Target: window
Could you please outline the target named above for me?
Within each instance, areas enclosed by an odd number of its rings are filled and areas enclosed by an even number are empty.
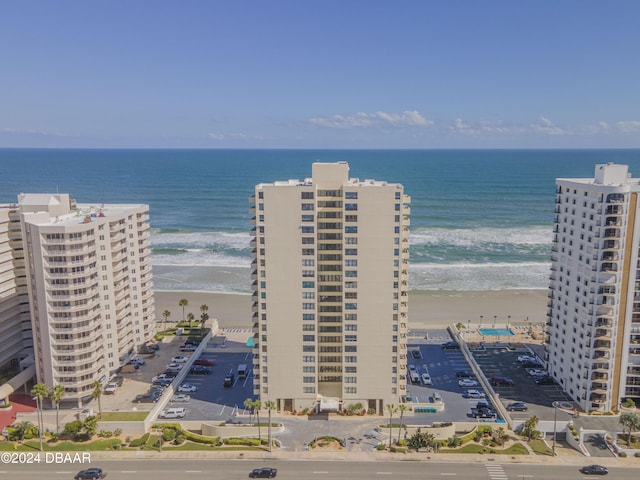
[[[401,198],[401,192],[395,192],[395,198],[396,200],[400,200]]]
[[[303,248],[302,251],[302,255],[307,256],[311,256],[315,254],[315,253],[314,249],[310,248],[312,249],[307,248]]]
[[[315,352],[315,345],[303,345],[303,352]]]
[[[315,282],[313,281],[303,281],[302,284],[302,288],[314,288],[315,286]]]
[[[313,199],[314,197],[314,192],[301,192],[301,199],[305,200],[306,199]]]
[[[348,267],[356,267],[357,265],[357,260],[355,259],[349,259],[345,260],[345,266]]]
[[[357,363],[357,356],[345,356],[345,363]]]
[[[345,251],[345,255],[357,255],[357,249],[355,248],[346,248]]]
[[[303,366],[303,373],[315,373],[316,369],[315,366]]]
[[[303,316],[303,320],[311,320],[311,321],[315,320],[315,314],[311,313],[304,313]]]
[[[314,244],[315,239],[312,237],[302,237],[302,244]]]
[[[303,303],[303,310],[314,310],[315,308],[315,303]]]
[[[307,386],[303,387],[303,393],[313,394],[317,392],[316,391],[315,387],[310,387]]]
[[[357,377],[348,376],[346,377],[345,378],[345,383],[357,383]]]
[[[303,363],[315,363],[316,359],[317,358],[313,355],[309,356],[303,356]]]
[[[303,341],[309,341],[311,342],[315,341],[315,335],[303,335]]]
[[[302,276],[305,277],[313,277],[314,275],[314,271],[312,270],[303,270],[302,272]]]
[[[345,394],[356,394],[357,392],[357,387],[345,387]]]
[[[315,377],[311,376],[304,376],[303,379],[303,383],[315,383]]]
[[[305,266],[314,266],[315,264],[315,260],[313,259],[303,259],[302,261],[302,265]]]
[[[345,335],[345,342],[356,342],[357,340],[357,336],[355,335]]]
[[[345,233],[357,234],[358,232],[358,227],[356,226],[345,226]]]
[[[314,209],[314,204],[312,203],[303,203],[302,206],[302,210],[305,211],[313,211]]]
[[[345,271],[345,277],[347,277],[352,278],[357,277],[357,271]]]
[[[315,325],[313,324],[303,324],[303,331],[315,331]]]
[[[301,221],[304,222],[313,222],[314,220],[314,215],[310,214],[305,214],[301,216]]]
[[[302,226],[301,229],[301,233],[305,234],[314,233],[314,226]]]
[[[358,243],[358,238],[356,237],[349,237],[345,238],[345,244],[352,245],[354,245]]]
[[[344,330],[347,331],[357,331],[357,325],[355,324],[347,324],[345,325],[344,326]]]
[[[302,298],[305,299],[315,299],[315,292],[304,291],[302,294]]]
[[[348,310],[356,310],[357,308],[357,304],[355,303],[346,303],[345,305],[345,309]]]
[[[358,197],[358,192],[352,191],[346,191],[345,194],[345,199],[357,199]]]
[[[345,210],[350,211],[356,211],[358,210],[357,205],[357,203],[345,203]]]

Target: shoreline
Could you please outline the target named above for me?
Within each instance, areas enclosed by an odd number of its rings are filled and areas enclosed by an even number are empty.
[[[537,324],[546,322],[547,289],[511,289],[507,290],[469,291],[409,291],[409,324],[413,329],[417,326],[434,326],[449,325],[454,323],[489,324],[503,325],[507,323],[530,323]],[[218,319],[221,328],[250,328],[252,324],[251,319],[251,293],[225,293],[201,291],[173,290],[154,290],[156,317],[158,321],[163,321],[162,312],[166,310],[170,311],[169,322],[182,321],[182,308],[177,304],[181,298],[187,299],[189,305],[185,307],[185,314],[193,313],[196,318],[201,318],[200,305],[207,304],[209,317]]]

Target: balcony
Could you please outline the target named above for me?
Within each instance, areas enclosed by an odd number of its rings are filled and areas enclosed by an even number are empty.
[[[609,340],[596,340],[595,342],[594,340],[593,348],[596,350],[610,350],[611,348],[611,341]]]

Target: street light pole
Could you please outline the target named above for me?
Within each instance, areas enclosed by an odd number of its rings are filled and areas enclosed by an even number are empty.
[[[555,401],[551,404],[554,408],[554,428],[553,433],[552,452],[552,456],[554,456],[555,458],[556,452],[556,438],[557,418],[557,414],[558,402]]]

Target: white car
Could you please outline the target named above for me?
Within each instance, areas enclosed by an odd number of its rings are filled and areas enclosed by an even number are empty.
[[[179,386],[178,391],[179,392],[185,392],[190,393],[195,392],[197,391],[197,387],[195,385],[187,384],[186,383]]]
[[[528,371],[529,375],[537,377],[542,377],[547,375],[547,372],[543,370],[539,369],[529,369]]]
[[[113,394],[116,392],[117,388],[117,384],[115,383],[108,383],[105,387],[103,391],[106,394]]]
[[[184,408],[169,408],[164,410],[160,413],[159,418],[167,419],[171,419],[182,418],[186,415],[186,409]]]
[[[166,366],[167,371],[168,370],[180,371],[183,367],[183,365],[178,363],[171,363]]]
[[[421,376],[422,383],[427,386],[431,386],[432,385],[432,381],[430,375],[427,373],[423,373]]]
[[[473,399],[477,399],[486,398],[486,394],[484,392],[474,389],[470,389],[466,391],[464,396],[467,398]]]
[[[190,395],[186,394],[177,394],[179,395],[175,395],[171,400],[171,402],[176,402],[185,403],[190,401],[191,399]]]
[[[517,361],[522,363],[527,362],[537,362],[539,361],[535,358],[527,355],[522,355],[517,357]]]
[[[188,357],[181,355],[177,355],[179,356],[174,356],[171,361],[175,363],[184,363],[188,361],[189,357]]]
[[[462,379],[458,381],[458,385],[462,387],[474,387],[478,386],[478,382],[476,380],[468,379]]]
[[[411,364],[409,365],[408,366],[409,371],[416,371],[416,366]]]

